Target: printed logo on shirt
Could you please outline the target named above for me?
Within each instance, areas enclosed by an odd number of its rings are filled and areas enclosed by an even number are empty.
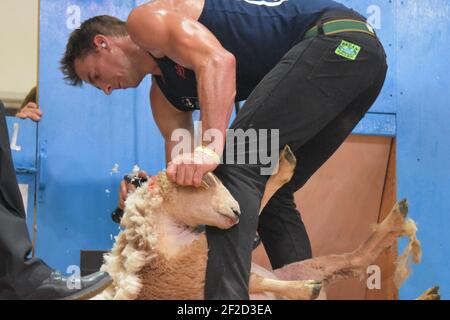
[[[195,109],[199,109],[198,100],[194,97],[182,97],[181,100],[182,104],[187,108],[194,110]]]
[[[260,0],[243,0],[246,2],[250,4],[262,6],[266,6],[271,7],[279,6],[285,2],[290,1],[288,0],[268,1]]]
[[[175,66],[176,72],[178,76],[184,79],[186,79],[185,70],[186,69],[182,66],[177,64]]]

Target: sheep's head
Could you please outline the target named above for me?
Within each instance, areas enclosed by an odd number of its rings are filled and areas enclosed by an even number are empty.
[[[158,175],[157,180],[157,184],[161,191],[163,198],[162,203],[165,213],[171,216],[177,222],[193,227],[204,224],[205,225],[215,226],[222,229],[227,229],[237,224],[239,220],[240,210],[239,205],[219,179],[210,172],[203,179],[203,186],[199,188],[179,186],[169,181],[164,173]]]

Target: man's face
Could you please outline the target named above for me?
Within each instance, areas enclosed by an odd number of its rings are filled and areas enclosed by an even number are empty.
[[[113,42],[106,39],[98,41],[96,50],[82,58],[75,59],[75,69],[77,74],[83,81],[92,85],[103,91],[108,95],[114,90],[119,89],[124,89],[132,87],[137,87],[143,78],[138,69],[131,63],[130,59],[120,47]]]

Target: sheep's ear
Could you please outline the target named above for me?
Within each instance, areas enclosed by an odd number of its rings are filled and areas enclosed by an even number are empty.
[[[217,186],[220,186],[222,184],[220,180],[215,174],[211,173],[212,178],[213,178],[216,183]]]
[[[219,186],[219,181],[212,173],[208,173],[203,177],[202,182],[202,186],[206,189],[210,188],[211,187],[215,187]]]
[[[206,189],[204,190],[208,190],[210,187],[203,179],[201,183],[201,188]]]

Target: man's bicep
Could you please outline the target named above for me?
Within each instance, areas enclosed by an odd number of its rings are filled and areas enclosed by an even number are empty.
[[[150,97],[152,113],[155,121],[161,133],[166,141],[170,139],[174,130],[182,128],[187,130],[192,133],[193,129],[192,112],[184,112],[177,109],[169,102],[162,92],[157,84],[154,81],[151,88]]]

